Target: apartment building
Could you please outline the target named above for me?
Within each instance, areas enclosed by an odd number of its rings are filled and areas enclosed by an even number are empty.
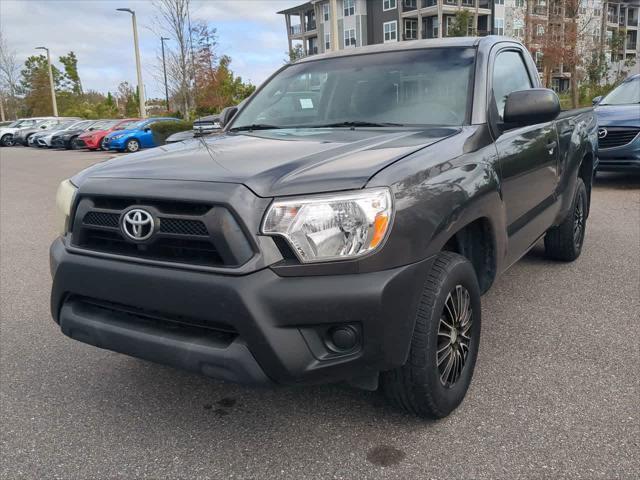
[[[471,12],[468,34],[481,36],[490,34],[493,26],[493,34],[518,38],[526,44],[534,56],[542,75],[544,68],[544,52],[549,50],[548,43],[553,41],[561,49],[568,21],[564,0],[311,0],[304,4],[279,12],[285,16],[290,50],[300,44],[305,56],[329,51],[372,44],[420,39],[446,37],[455,21],[455,15],[460,9]],[[640,10],[640,0],[581,0],[578,21],[579,38],[578,47],[581,56],[586,59],[599,51],[604,51],[610,63],[612,76],[622,68],[628,69],[632,63],[638,69],[638,21]],[[551,84],[558,92],[568,89],[570,76],[563,65],[555,65],[550,74]],[[494,18],[491,19],[493,1]]]

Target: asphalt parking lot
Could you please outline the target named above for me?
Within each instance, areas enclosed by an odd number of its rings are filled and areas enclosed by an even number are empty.
[[[379,394],[359,391],[343,385],[255,390],[223,383],[88,346],[65,338],[50,318],[48,246],[56,235],[54,195],[59,181],[110,154],[85,152],[43,151],[18,147],[0,149],[0,265],[1,275],[0,372],[1,478],[65,478],[92,479],[117,478],[248,478],[324,479],[531,478],[638,478],[640,474],[640,345],[638,333],[640,304],[640,176],[603,174],[596,185],[582,258],[570,265],[544,260],[540,244],[505,274],[483,299],[483,332],[475,377],[465,402],[451,417],[435,423],[420,420],[389,408]]]

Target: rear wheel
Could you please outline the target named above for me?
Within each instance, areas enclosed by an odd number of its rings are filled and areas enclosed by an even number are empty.
[[[140,148],[140,144],[138,140],[136,139],[129,139],[126,144],[125,151],[132,153],[137,152]]]
[[[4,134],[0,140],[0,144],[7,147],[13,145],[13,135],[11,134]]]
[[[545,236],[544,242],[546,255],[551,259],[563,261],[574,261],[580,256],[585,234],[588,206],[586,189],[582,179],[577,177],[577,184],[571,208],[568,214],[561,224],[548,230]]]
[[[78,138],[76,137],[75,137],[71,139],[69,144],[69,148],[73,150],[78,150],[82,148],[82,146],[79,142]]]
[[[429,418],[442,418],[450,414],[462,402],[470,384],[478,352],[481,316],[480,292],[475,272],[470,262],[460,255],[443,251],[437,257],[425,283],[415,321],[415,325],[408,358],[405,365],[382,374],[381,379],[384,393],[393,404],[413,414]]]

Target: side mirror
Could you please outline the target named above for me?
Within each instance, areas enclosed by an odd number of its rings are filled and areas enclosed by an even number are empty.
[[[601,101],[603,97],[601,96],[596,96],[596,97],[592,99],[592,105],[594,106],[598,105]]]
[[[547,122],[556,118],[561,110],[558,96],[553,90],[540,88],[538,89],[531,89],[512,92],[507,97],[504,110],[504,123],[513,125],[524,126]]]
[[[239,109],[235,106],[231,107],[227,107],[223,109],[220,115],[220,123],[223,128],[227,125],[228,125],[235,115]]]
[[[151,128],[149,127],[145,127],[144,130],[144,132],[150,132],[151,130]]]
[[[43,125],[39,128],[43,129],[47,129],[47,126],[45,125]]]

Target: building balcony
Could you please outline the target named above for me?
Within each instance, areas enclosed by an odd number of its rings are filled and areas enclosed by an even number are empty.
[[[290,28],[290,35],[298,35],[302,33],[302,25],[292,25]]]
[[[305,25],[305,29],[307,32],[316,30],[317,26],[315,21],[311,21],[313,22],[310,22]]]

